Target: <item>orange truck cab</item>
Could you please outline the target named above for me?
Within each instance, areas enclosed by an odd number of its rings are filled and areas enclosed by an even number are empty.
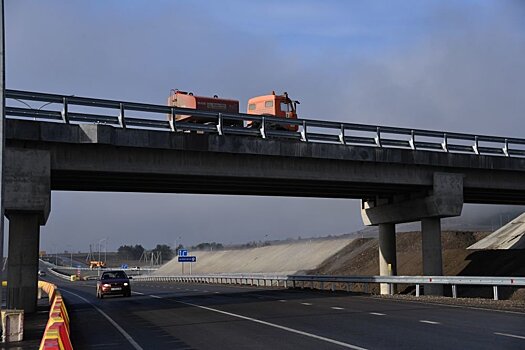
[[[193,93],[176,90],[172,90],[168,99],[168,106],[193,109],[206,112],[218,112],[234,114],[239,114],[239,101],[235,100],[220,98],[216,95],[212,97],[195,96]],[[181,115],[177,114],[175,117],[176,121],[200,123],[213,122],[217,119],[215,117],[207,118],[202,116],[188,115]],[[168,114],[168,120],[172,121],[172,116]],[[242,120],[235,124],[242,124]]]
[[[291,100],[286,91],[281,95],[276,95],[274,91],[269,95],[260,96],[249,99],[248,104],[247,113],[254,115],[271,115],[279,118],[292,119],[297,119],[296,105],[300,102]],[[298,131],[298,125],[275,124],[277,125],[269,125],[276,129],[292,131]],[[255,122],[249,121],[247,124],[248,127],[254,127]]]

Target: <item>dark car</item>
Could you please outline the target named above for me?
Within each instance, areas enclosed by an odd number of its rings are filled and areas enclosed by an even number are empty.
[[[131,296],[131,286],[129,280],[133,277],[128,277],[124,271],[104,271],[100,277],[97,282],[97,290],[96,292],[97,298],[102,298],[106,295],[122,295],[126,297]]]

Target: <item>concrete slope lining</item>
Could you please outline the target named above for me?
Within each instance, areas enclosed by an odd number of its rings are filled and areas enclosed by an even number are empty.
[[[467,249],[525,249],[525,212],[508,223],[485,238],[468,247]]]
[[[262,273],[293,274],[298,272],[315,268],[328,258],[338,252],[354,239],[341,239],[308,241],[238,250],[208,251],[189,252],[197,257],[197,262],[191,266],[192,273],[197,274],[224,273]],[[167,275],[180,274],[182,270],[182,264],[175,258],[160,268],[155,275]],[[185,263],[184,272],[189,274],[190,264]]]

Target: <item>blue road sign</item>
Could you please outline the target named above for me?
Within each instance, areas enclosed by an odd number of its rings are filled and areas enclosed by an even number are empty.
[[[196,262],[196,256],[179,256],[178,258],[178,262]]]
[[[121,267],[123,269],[128,269],[128,265],[126,264],[122,264]]]
[[[179,249],[178,253],[179,257],[184,257],[188,256],[188,250],[183,249]]]

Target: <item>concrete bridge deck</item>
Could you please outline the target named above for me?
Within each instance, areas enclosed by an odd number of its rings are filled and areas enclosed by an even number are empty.
[[[276,196],[350,198],[367,199],[392,196],[431,190],[433,185],[433,174],[438,172],[462,174],[464,201],[468,203],[525,204],[525,158],[465,154],[315,143],[277,139],[263,139],[247,136],[177,133],[152,130],[121,129],[99,124],[65,124],[19,120],[7,120],[7,149],[41,150],[49,154],[50,185],[52,190],[150,192],[268,195]]]

